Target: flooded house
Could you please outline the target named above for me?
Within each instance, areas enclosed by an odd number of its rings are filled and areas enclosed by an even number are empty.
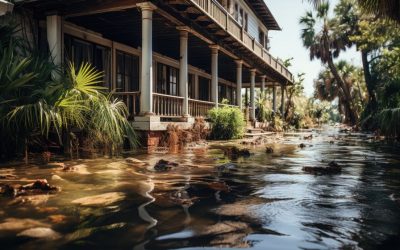
[[[31,34],[41,48],[49,50],[55,63],[60,64],[69,60],[78,65],[87,61],[104,73],[104,86],[117,97],[126,103],[135,129],[142,132],[149,143],[157,139],[170,123],[177,123],[183,128],[189,128],[194,123],[195,117],[205,116],[210,109],[221,104],[223,99],[227,99],[230,104],[244,110],[244,105],[249,105],[249,120],[255,120],[255,89],[260,87],[262,92],[267,88],[273,88],[273,106],[276,111],[276,87],[282,88],[281,97],[283,101],[285,86],[293,82],[293,76],[280,60],[273,57],[269,52],[269,32],[281,30],[278,24],[264,0],[175,0],[153,1],[127,0],[112,1],[104,0],[72,0],[66,1],[56,0],[39,0],[31,1],[22,0],[15,1],[15,5],[27,10],[30,21],[35,25]],[[242,105],[242,91],[245,87],[250,93],[249,99]]]

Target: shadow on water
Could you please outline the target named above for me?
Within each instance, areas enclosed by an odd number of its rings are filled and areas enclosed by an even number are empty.
[[[2,197],[0,201],[0,243],[2,248],[37,249],[171,249],[215,247],[221,248],[286,249],[394,249],[400,245],[400,151],[398,146],[372,140],[367,134],[343,134],[331,129],[313,133],[313,140],[307,140],[295,134],[268,143],[275,151],[266,155],[264,146],[250,148],[253,154],[249,157],[230,160],[220,150],[199,148],[178,154],[162,153],[137,155],[136,158],[149,164],[141,167],[126,163],[124,159],[105,159],[83,160],[66,164],[81,164],[78,172],[63,172],[58,169],[41,166],[4,166],[0,171],[18,176],[17,183],[25,183],[38,178],[46,178],[53,184],[61,187],[62,191],[55,195],[41,195],[33,197],[11,198]],[[323,166],[334,160],[343,167],[341,174],[331,175],[311,175],[302,171],[303,166]],[[153,167],[161,158],[181,165],[166,172],[155,172]],[[304,143],[307,147],[299,148],[299,143]]]

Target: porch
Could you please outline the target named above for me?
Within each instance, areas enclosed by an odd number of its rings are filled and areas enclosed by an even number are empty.
[[[151,2],[134,1],[116,6],[87,6],[85,11],[79,10],[74,0],[62,6],[57,8],[62,15],[45,15],[45,21],[41,22],[44,36],[56,62],[60,63],[64,60],[71,60],[77,65],[84,61],[89,62],[104,73],[104,84],[113,95],[126,103],[131,118],[140,130],[163,130],[162,122],[191,122],[196,117],[205,116],[210,109],[219,105],[223,99],[227,99],[230,105],[239,107],[242,111],[247,104],[250,108],[249,120],[255,120],[256,98],[256,88],[260,88],[262,93],[268,86],[280,86],[283,90],[292,78],[290,72],[284,67],[253,39],[251,52],[243,53],[251,47],[242,28],[241,43],[234,45],[243,48],[239,54],[227,44],[219,42],[218,36],[212,34],[215,28],[208,32],[186,18],[177,16],[178,11],[174,12],[177,6],[168,2],[155,4]],[[242,88],[247,85],[250,90],[249,102],[242,103]],[[229,30],[233,24],[228,22],[227,27],[222,27],[233,39],[239,39],[236,33],[230,35]],[[199,12],[204,11],[199,3],[192,2]],[[224,12],[225,20],[231,20],[230,15]],[[221,8],[214,0],[209,3]],[[38,12],[50,13],[49,9]],[[218,11],[214,8],[212,14]],[[217,17],[212,16],[212,21]]]

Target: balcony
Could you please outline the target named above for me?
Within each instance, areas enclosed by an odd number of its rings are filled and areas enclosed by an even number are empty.
[[[293,82],[293,76],[287,68],[280,62],[275,58],[269,54],[267,50],[244,30],[242,26],[234,19],[222,5],[215,0],[188,0],[206,15],[210,18],[224,30],[233,37],[244,46],[251,51],[261,59],[279,74],[285,78],[288,82]]]

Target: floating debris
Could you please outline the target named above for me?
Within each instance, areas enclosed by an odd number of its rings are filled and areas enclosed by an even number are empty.
[[[342,168],[337,162],[333,161],[331,161],[328,165],[327,167],[303,167],[303,171],[313,174],[337,174],[341,173]]]

